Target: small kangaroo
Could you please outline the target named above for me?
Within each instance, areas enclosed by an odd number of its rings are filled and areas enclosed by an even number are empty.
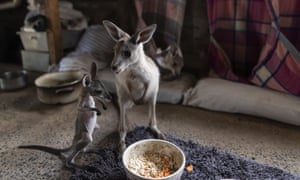
[[[103,24],[111,38],[116,42],[114,49],[114,57],[111,64],[111,68],[116,78],[116,85],[118,100],[120,111],[119,133],[120,137],[120,142],[119,147],[121,155],[126,148],[125,139],[127,133],[126,120],[127,110],[135,104],[147,103],[149,108],[149,128],[161,139],[165,139],[165,137],[157,127],[156,112],[156,103],[159,84],[160,73],[158,68],[151,58],[145,55],[143,48],[143,44],[147,43],[152,37],[156,29],[156,25],[154,24],[143,29],[137,32],[132,36],[129,35],[113,23],[104,19]]]
[[[109,93],[105,90],[105,88],[101,82],[97,80],[94,80],[96,73],[96,66],[93,62],[91,70],[92,77],[86,75],[83,77],[82,84],[83,86],[81,96],[78,107],[78,112],[77,117],[75,123],[75,133],[72,144],[70,147],[63,149],[58,149],[46,146],[32,145],[18,146],[18,148],[32,149],[39,150],[53,154],[57,156],[63,156],[62,152],[63,153],[70,152],[69,156],[65,157],[65,166],[68,168],[79,168],[81,167],[74,162],[77,155],[82,151],[86,152],[86,148],[93,140],[93,133],[96,128],[99,128],[99,125],[97,123],[97,115],[100,115],[100,111],[96,107],[94,98],[98,100],[102,105],[104,110],[106,107],[105,101],[110,101],[111,97]]]
[[[176,44],[172,44],[165,49],[163,50],[158,49],[157,48],[156,53],[153,58],[157,64],[160,69],[161,77],[162,80],[167,81],[173,80],[179,77],[181,73],[182,69],[184,65],[183,56],[180,48]]]
[[[150,57],[156,64],[159,68],[160,74],[160,79],[164,81],[169,81],[177,79],[181,74],[181,72],[184,66],[184,61],[181,49],[180,48],[176,43],[169,45],[166,49],[162,50],[156,46],[154,39],[152,38],[149,42],[144,45],[144,50],[146,55]]]

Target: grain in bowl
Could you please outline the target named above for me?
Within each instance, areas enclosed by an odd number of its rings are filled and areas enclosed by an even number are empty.
[[[123,162],[127,175],[129,179],[145,180],[152,179],[171,180],[180,179],[184,169],[185,162],[185,158],[184,154],[180,148],[174,144],[167,141],[154,139],[145,139],[137,142],[128,147],[125,151],[123,155]]]

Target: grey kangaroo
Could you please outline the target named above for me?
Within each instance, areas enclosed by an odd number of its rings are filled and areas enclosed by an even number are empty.
[[[161,131],[157,128],[156,111],[156,103],[159,84],[160,73],[158,68],[151,58],[145,55],[143,48],[143,44],[147,43],[152,37],[156,29],[156,24],[147,27],[137,32],[132,36],[129,35],[113,23],[106,20],[102,23],[111,37],[116,43],[114,50],[114,57],[111,64],[111,68],[116,78],[116,85],[118,100],[120,111],[119,133],[120,137],[120,142],[119,147],[121,155],[126,148],[125,139],[127,133],[126,118],[127,110],[135,104],[147,103],[149,110],[149,128],[161,139],[165,139],[165,137]]]
[[[155,54],[153,58],[157,64],[160,70],[161,76],[161,80],[169,81],[178,78],[181,74],[182,69],[184,65],[183,55],[179,46],[175,44],[172,44],[165,49],[163,50],[157,49]]]
[[[184,61],[182,52],[180,46],[175,43],[174,43],[170,45],[165,49],[161,50],[161,48],[157,48],[157,47],[153,38],[148,42],[148,43],[144,44],[144,48],[145,54],[151,58],[156,64],[159,68],[160,74],[160,79],[164,81],[169,81],[177,79],[181,74],[181,72],[184,66]]]
[[[58,149],[50,147],[45,146],[33,145],[20,146],[17,148],[34,149],[44,151],[53,154],[57,156],[63,157],[63,153],[69,152],[71,154],[65,158],[65,166],[68,168],[77,168],[82,167],[74,163],[76,157],[81,151],[85,152],[87,147],[93,140],[93,133],[95,129],[100,127],[97,123],[97,115],[100,115],[100,111],[96,108],[95,103],[96,98],[102,105],[104,110],[106,107],[106,101],[110,101],[111,97],[109,93],[105,89],[105,88],[101,82],[97,80],[94,80],[96,73],[96,66],[93,62],[91,70],[92,77],[85,75],[83,78],[82,83],[83,87],[80,101],[79,101],[77,117],[75,123],[75,133],[72,144],[70,147],[63,149]]]

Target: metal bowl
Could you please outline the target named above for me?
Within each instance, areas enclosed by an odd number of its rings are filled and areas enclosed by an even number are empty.
[[[19,71],[15,71],[5,72],[0,74],[0,86],[1,90],[9,91],[14,90],[20,89],[26,87],[28,83],[28,78],[27,71],[23,70]]]

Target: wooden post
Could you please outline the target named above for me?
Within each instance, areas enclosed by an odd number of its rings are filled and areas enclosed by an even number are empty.
[[[62,57],[63,56],[62,37],[60,20],[59,13],[59,9],[58,0],[46,0],[46,12],[48,19],[49,28],[48,33],[48,41],[50,56],[50,64],[57,64]]]

